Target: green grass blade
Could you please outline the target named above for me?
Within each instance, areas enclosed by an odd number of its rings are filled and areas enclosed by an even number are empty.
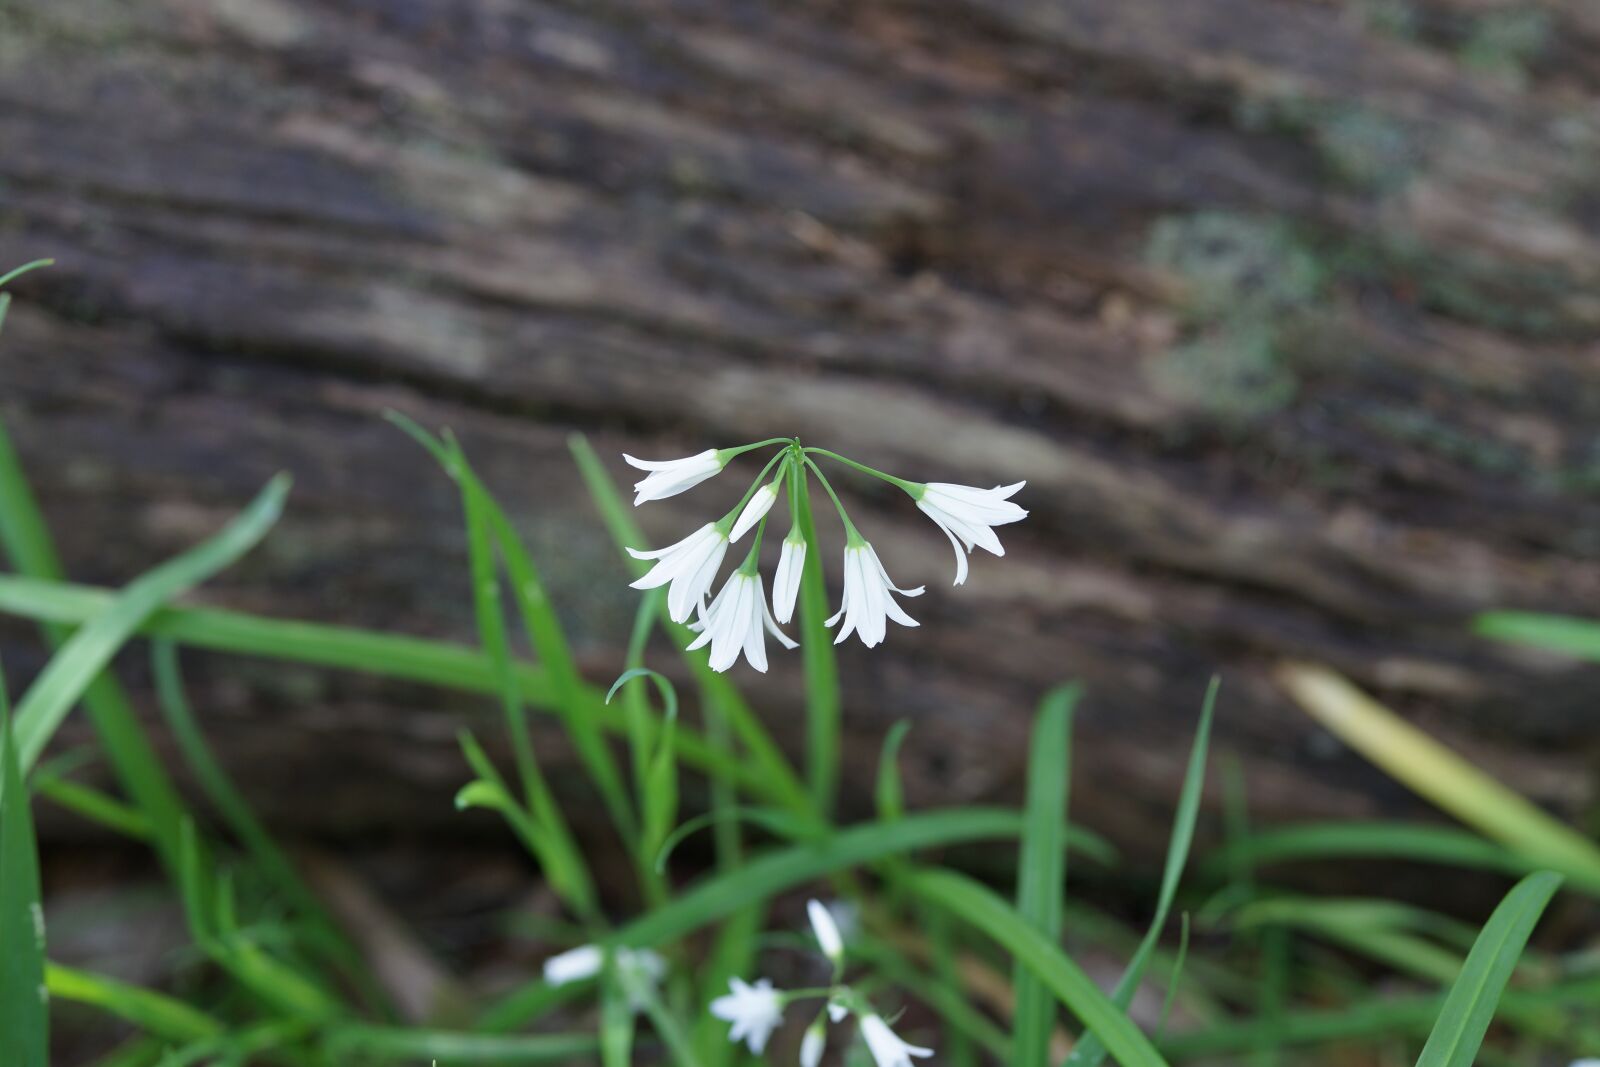
[[[1181,791],[1154,917],[1147,933],[1115,988],[1112,999],[1124,1011],[1130,1004],[1158,943],[1168,919],[1192,842],[1205,780],[1208,749],[1216,699],[1220,682],[1215,676],[1208,686]],[[1094,1033],[1081,1040],[1067,1060],[1065,1067],[1093,1067],[1103,1060],[1108,1047]]]
[[[1167,1063],[1119,1006],[1104,995],[1085,973],[1055,945],[1040,938],[1036,929],[992,891],[963,875],[943,869],[916,873],[907,883],[915,895],[945,909],[960,921],[976,927],[1007,950],[1021,964],[1029,968],[1068,1009],[1074,1013],[1092,1035],[1098,1039],[1122,1067],[1163,1067]]]
[[[257,543],[279,516],[290,481],[282,474],[271,481],[255,500],[218,535],[130,583],[107,612],[86,624],[63,645],[19,703],[16,718],[16,733],[20,764],[25,770],[31,768],[75,702],[142,622],[161,605],[231,564]],[[116,756],[116,745],[127,739],[106,737],[108,752]]]
[[[496,1035],[358,1024],[344,1024],[331,1029],[325,1043],[332,1061],[342,1063],[361,1058],[362,1062],[403,1060],[410,1064],[431,1058],[453,1067],[462,1064],[485,1063],[498,1065],[583,1062],[597,1052],[597,1038],[589,1034]]]
[[[710,669],[706,652],[685,653],[683,657],[707,701],[723,714],[777,800],[800,813],[815,817],[816,813],[806,789],[780,749],[755,714],[728,679]],[[603,464],[585,438],[576,434],[569,441],[576,463],[607,528],[620,548],[625,546],[642,547],[648,543]],[[694,636],[683,626],[667,618],[663,600],[662,626],[676,646],[685,650]],[[648,568],[644,563],[625,556],[625,562],[634,573],[641,574]]]
[[[294,620],[274,619],[218,609],[169,607],[157,611],[138,628],[141,636],[169,639],[186,647],[241,654],[301,664],[336,668],[482,694],[498,694],[500,682],[486,654],[457,644]],[[0,574],[0,611],[55,624],[78,625],[101,615],[114,603],[115,593],[94,587]],[[674,737],[675,750],[687,763],[725,777],[748,793],[778,803],[781,790],[757,767],[709,743],[696,731],[680,726]],[[512,665],[519,690],[530,706],[549,713],[557,710],[545,671],[534,665],[519,663]],[[623,715],[603,704],[603,693],[585,686],[581,711],[609,730],[622,733],[627,727]]]
[[[0,1062],[19,1067],[48,1067],[48,1015],[44,975],[44,927],[37,851],[29,808],[29,798],[23,781],[6,698],[4,678],[0,675],[0,1055]]]
[[[1534,928],[1563,879],[1553,872],[1540,872],[1527,876],[1506,896],[1483,929],[1454,984],[1417,1063],[1419,1067],[1472,1067],[1506,986]]]
[[[45,983],[52,998],[91,1006],[123,1020],[155,1036],[173,1041],[186,1041],[222,1035],[226,1030],[222,1023],[185,1003],[160,993],[117,980],[50,963],[45,970]]]
[[[1566,654],[1600,663],[1600,622],[1568,616],[1515,612],[1494,612],[1477,615],[1472,628],[1480,635]]]
[[[1206,867],[1215,873],[1237,863],[1257,865],[1349,858],[1399,859],[1494,871],[1521,876],[1536,869],[1531,860],[1474,833],[1452,827],[1438,827],[1370,821],[1345,821],[1301,824],[1268,830],[1259,830],[1207,857]]]
[[[47,258],[33,261],[13,269],[0,276],[0,289],[18,277],[33,270],[53,265],[55,261]]]
[[[810,503],[805,469],[789,471],[795,487],[790,499],[798,501],[800,529],[808,547],[803,566],[799,600],[800,641],[806,682],[807,766],[814,807],[825,816],[832,812],[836,799],[840,762],[839,739],[842,701],[833,639],[824,621],[830,616],[822,556]]]
[[[152,836],[150,822],[141,811],[100,791],[66,779],[47,776],[36,770],[32,785],[36,794],[92,822],[136,841],[149,841]]]
[[[887,733],[880,753],[878,773],[874,794],[878,817],[882,820],[888,821],[903,815],[905,808],[903,787],[898,762],[898,754],[911,725],[904,719],[895,723]]]
[[[162,860],[170,875],[176,873],[179,824],[184,813],[178,794],[152,750],[127,696],[108,672],[97,672],[83,693],[84,703],[122,787],[149,819]],[[7,433],[0,424],[0,546],[15,568],[34,579],[61,579],[63,572],[47,527]],[[65,620],[46,619],[42,628],[48,643],[58,649],[73,635]],[[117,601],[107,592],[97,610],[71,622],[82,625],[109,612]]]
[[[307,921],[315,926],[326,942],[335,945],[342,959],[353,960],[358,954],[284,852],[278,846],[214,756],[199,727],[184,690],[177,650],[170,641],[158,640],[152,644],[152,669],[160,708],[196,781],[229,829],[242,844],[264,874]]]
[[[1066,685],[1051,691],[1042,701],[1035,722],[1030,750],[1024,828],[1019,862],[1017,909],[1023,920],[1033,925],[1041,938],[1053,945],[1060,944],[1066,850],[1064,844],[1071,765],[1070,745],[1072,713],[1082,691],[1077,685]],[[1013,1022],[1013,1063],[1021,1067],[1044,1067],[1048,1062],[1050,1041],[1057,1017],[1055,999],[1039,977],[1018,961],[1013,982],[1016,1006]]]

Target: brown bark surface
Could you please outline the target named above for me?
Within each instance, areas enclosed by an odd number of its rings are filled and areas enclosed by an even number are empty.
[[[1244,761],[1254,807],[1272,818],[1405,812],[1404,795],[1313,728],[1268,679],[1284,656],[1333,664],[1537,799],[1574,815],[1594,800],[1597,672],[1470,637],[1471,613],[1502,606],[1600,614],[1600,20],[1588,0],[1349,3],[1324,0],[957,0],[949,3],[705,2],[51,0],[0,4],[0,251],[6,264],[50,254],[60,265],[21,284],[0,354],[0,415],[17,439],[76,579],[117,585],[210,531],[280,468],[297,478],[289,514],[265,545],[203,594],[231,607],[467,640],[473,627],[454,488],[379,414],[390,406],[455,431],[538,551],[592,681],[617,674],[634,598],[569,460],[566,435],[586,431],[602,454],[670,455],[791,432],[912,478],[989,483],[1026,479],[1029,518],[954,591],[948,545],[904,498],[848,478],[853,508],[899,580],[930,587],[882,650],[844,649],[849,807],[864,808],[883,731],[908,717],[907,776],[915,804],[1016,796],[1033,701],[1059,679],[1084,680],[1076,811],[1125,842],[1160,844],[1205,678],[1225,674],[1219,738]],[[452,736],[462,722],[494,722],[487,701],[274,666],[191,656],[197,703],[227,764],[277,825],[340,833],[397,821],[459,828],[447,796],[464,777]],[[659,544],[724,511],[745,484],[735,475],[640,513]],[[799,660],[788,655],[747,687],[780,739],[800,751]],[[21,673],[41,660],[30,630],[8,621],[0,652]],[[541,749],[572,789],[570,753],[546,730]]]

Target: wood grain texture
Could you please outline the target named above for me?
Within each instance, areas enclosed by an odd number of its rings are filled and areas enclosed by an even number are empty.
[[[0,410],[28,461],[75,578],[117,584],[211,528],[278,468],[298,479],[289,514],[267,545],[204,594],[228,606],[466,639],[472,625],[453,488],[378,415],[389,406],[455,430],[538,551],[591,680],[616,674],[633,600],[565,453],[566,434],[587,431],[603,453],[675,454],[790,432],[913,478],[1027,482],[1028,519],[954,591],[947,545],[904,500],[846,478],[860,522],[899,579],[931,586],[885,649],[843,651],[851,809],[867,805],[879,738],[895,718],[914,720],[906,755],[913,803],[1017,795],[1032,702],[1063,677],[1085,681],[1076,814],[1135,847],[1160,847],[1206,677],[1224,672],[1217,739],[1244,759],[1255,805],[1277,818],[1410,811],[1397,789],[1328,742],[1270,685],[1267,668],[1286,655],[1333,664],[1543,802],[1571,815],[1594,803],[1597,672],[1470,638],[1464,620],[1488,606],[1594,613],[1600,591],[1600,86],[1592,57],[1600,30],[1588,3],[1069,0],[549,3],[58,0],[0,7],[0,248],[6,262],[51,254],[60,266],[20,284],[0,363]],[[454,728],[492,713],[476,701],[306,672],[195,659],[196,699],[226,760],[277,822],[344,833],[406,817],[453,828]],[[640,514],[661,542],[722,511],[744,488],[730,477]],[[778,736],[799,751],[798,659],[786,656],[749,688]],[[559,736],[538,738],[564,789],[582,788]],[[27,630],[4,624],[7,665],[39,662]]]

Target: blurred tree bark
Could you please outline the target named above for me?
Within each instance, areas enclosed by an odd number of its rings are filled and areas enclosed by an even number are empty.
[[[266,545],[204,595],[242,609],[468,639],[473,627],[454,489],[379,413],[391,407],[456,431],[544,560],[592,680],[617,674],[634,595],[568,460],[566,435],[586,431],[603,454],[670,455],[791,432],[908,476],[989,484],[1027,478],[1028,519],[954,591],[947,543],[904,499],[847,478],[861,521],[899,580],[931,587],[883,650],[845,649],[848,807],[864,808],[881,735],[896,718],[914,721],[905,757],[916,803],[1016,796],[1033,700],[1063,677],[1086,682],[1076,815],[1139,847],[1161,842],[1206,676],[1226,675],[1218,734],[1247,770],[1253,808],[1273,818],[1403,812],[1409,801],[1312,727],[1268,680],[1284,656],[1331,663],[1540,800],[1571,816],[1593,801],[1596,673],[1470,637],[1470,614],[1498,605],[1600,614],[1600,8],[1586,0],[985,0],[783,3],[380,0],[57,0],[0,4],[0,246],[5,264],[50,254],[60,265],[21,284],[0,360],[0,413],[18,439],[76,578],[116,585],[210,530],[278,468],[298,479],[290,514]],[[398,821],[457,827],[447,791],[464,777],[451,736],[489,703],[268,665],[194,658],[196,700],[225,759],[276,822],[338,833]],[[743,487],[736,475],[640,513],[660,543],[721,512]],[[800,751],[797,657],[760,679],[740,671],[776,733]],[[30,631],[5,622],[3,656],[20,670],[41,661]],[[569,753],[547,729],[540,749],[576,791]]]

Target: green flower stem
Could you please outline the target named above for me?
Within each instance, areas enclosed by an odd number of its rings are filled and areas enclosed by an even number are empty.
[[[818,478],[835,506],[847,534],[847,547],[856,547],[866,543],[850,519],[842,503],[826,477],[817,465],[808,455],[805,459],[806,464]]]
[[[769,439],[735,447],[717,450],[719,462],[725,467],[731,460],[746,452],[771,445],[778,444],[792,445],[795,439],[782,437]]]
[[[905,480],[876,469],[834,452],[818,447],[806,447],[803,451],[809,454],[824,455],[864,473],[895,485],[905,491],[915,499],[920,499],[927,489],[925,484]]]
[[[758,524],[757,531],[747,554],[737,573],[752,577],[757,575],[759,570],[759,553],[767,519],[765,515]]]

